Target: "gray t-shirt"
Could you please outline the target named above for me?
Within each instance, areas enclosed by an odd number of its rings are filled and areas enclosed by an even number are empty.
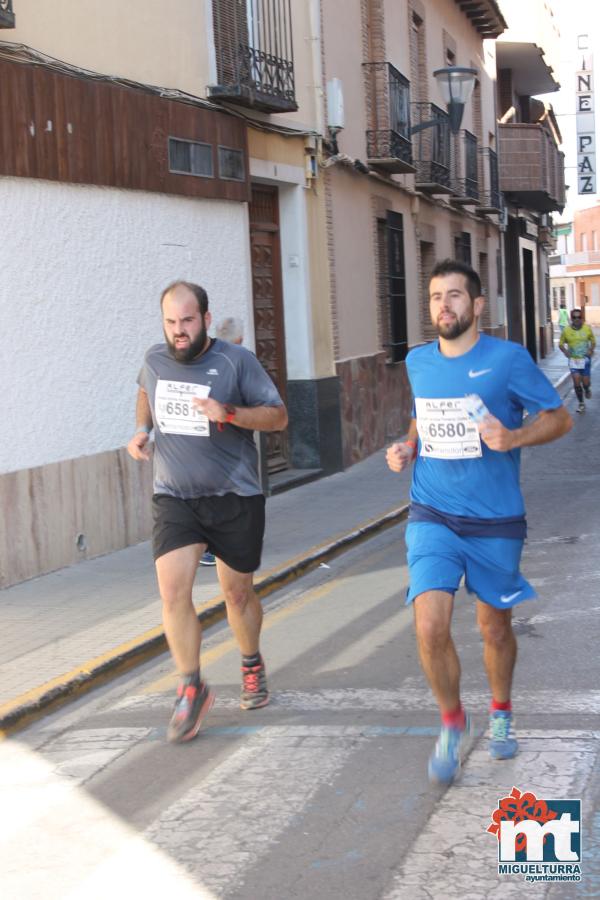
[[[148,395],[155,431],[154,472],[154,492],[186,499],[235,493],[242,496],[261,494],[258,472],[258,457],[252,431],[226,423],[220,431],[217,425],[195,411],[190,399],[194,396],[209,396],[221,402],[243,407],[282,406],[282,400],[273,382],[252,352],[240,346],[216,339],[208,350],[192,362],[179,362],[170,355],[166,344],[157,344],[147,351],[137,382]]]

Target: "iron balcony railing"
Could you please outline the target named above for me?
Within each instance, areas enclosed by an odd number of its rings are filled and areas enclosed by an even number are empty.
[[[213,0],[213,21],[218,84],[208,86],[207,95],[214,100],[229,100],[269,112],[285,112],[298,110],[295,94],[291,10],[290,0]]]
[[[410,131],[410,82],[389,62],[364,63],[366,87],[368,129],[366,134],[367,140],[367,155],[369,164],[383,168],[392,173],[414,172]]]
[[[13,0],[0,0],[0,28],[15,28],[15,16],[13,10]]]
[[[442,109],[431,103],[415,102],[410,104],[413,128],[425,122],[433,121],[437,123],[413,135],[413,157],[416,170],[415,185],[417,189],[430,193],[451,193],[451,160],[449,116]]]
[[[490,148],[479,148],[482,179],[482,189],[480,193],[480,211],[485,212],[500,212],[502,207],[499,185],[498,160],[496,152]]]
[[[478,174],[478,153],[477,140],[476,136],[465,130],[464,135],[465,165],[465,193],[467,197],[474,199],[479,199]]]
[[[464,129],[454,135],[453,143],[451,184],[453,195],[450,202],[460,205],[475,205],[479,198],[478,160],[477,137]]]

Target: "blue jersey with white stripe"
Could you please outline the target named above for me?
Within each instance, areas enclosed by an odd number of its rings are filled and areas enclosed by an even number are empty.
[[[519,482],[520,468],[520,449],[503,452],[491,450],[476,435],[472,425],[460,408],[466,395],[477,394],[491,413],[511,430],[522,426],[524,410],[531,414],[560,407],[562,403],[557,392],[522,345],[480,334],[477,343],[466,353],[458,357],[446,357],[440,351],[438,341],[414,349],[407,355],[406,364],[414,400],[413,413],[419,426],[419,453],[415,462],[411,492],[411,501],[454,516],[465,516],[486,520],[525,515],[524,504]],[[435,457],[436,453],[449,454],[444,458]]]

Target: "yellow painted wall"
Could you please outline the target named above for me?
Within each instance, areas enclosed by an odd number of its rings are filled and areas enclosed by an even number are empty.
[[[16,28],[2,35],[4,40],[24,44],[55,58],[86,69],[154,85],[169,87],[204,96],[209,77],[206,31],[206,17],[204,0],[177,0],[168,4],[163,0],[19,0],[14,4]]]

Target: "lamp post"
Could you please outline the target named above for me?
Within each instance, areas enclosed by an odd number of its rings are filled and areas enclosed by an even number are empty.
[[[450,130],[455,134],[459,132],[465,105],[474,89],[476,77],[478,73],[477,69],[466,67],[451,66],[436,70],[433,74],[437,81],[444,101],[448,110]],[[419,124],[411,128],[411,135],[428,128],[441,125],[440,119],[434,119]]]

